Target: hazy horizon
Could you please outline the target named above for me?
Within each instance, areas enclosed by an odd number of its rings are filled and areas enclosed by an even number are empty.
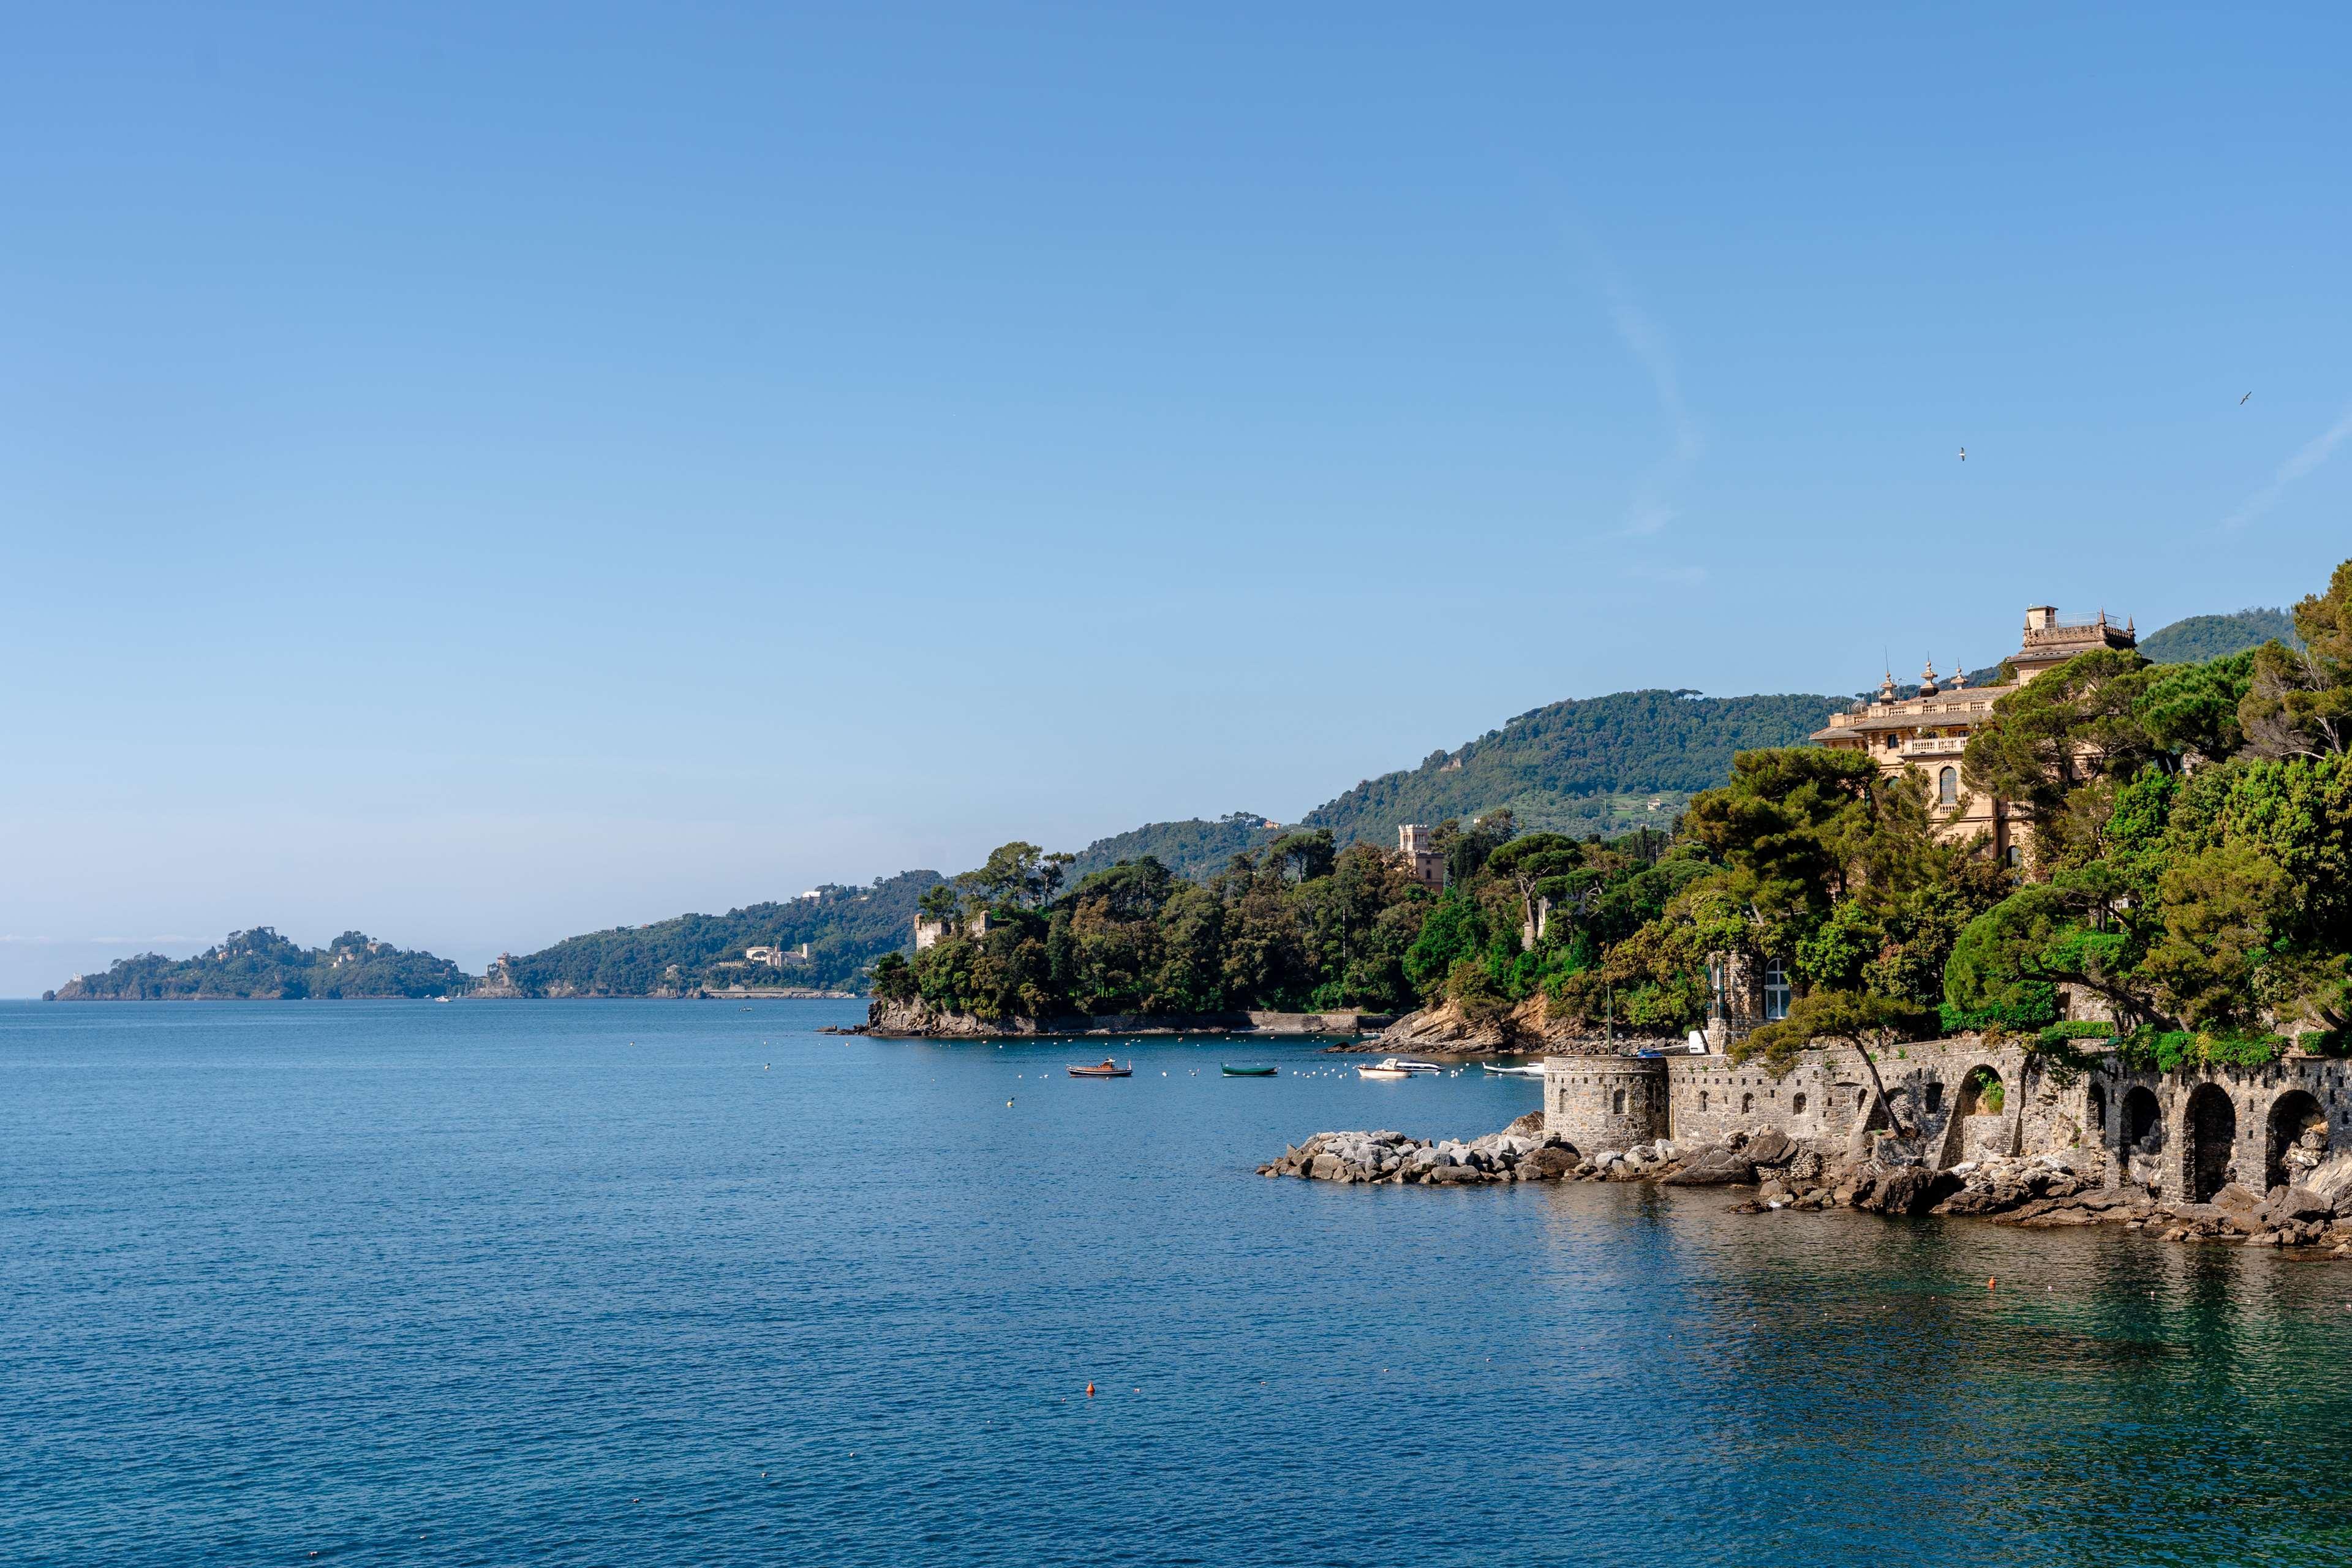
[[[136,951],[193,952],[257,921],[313,944],[350,928],[457,960],[924,867],[953,873],[1015,836],[1067,848],[1149,822],[1254,808],[1282,819],[1548,702],[1640,687],[1834,693],[2008,653],[2027,603],[2134,616],[2142,629],[2316,591],[2352,538],[2352,315],[2343,309],[2344,14],[1714,12],[1594,16],[1529,5],[1447,18],[1366,7],[589,13],[497,5],[344,16],[267,5],[220,14],[101,5],[25,14],[0,64],[1,512],[12,767],[0,775],[0,994],[27,995]]]

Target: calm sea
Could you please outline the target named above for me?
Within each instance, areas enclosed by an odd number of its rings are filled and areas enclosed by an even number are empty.
[[[2352,1268],[2101,1233],[2021,1233],[1978,1223],[1729,1215],[1725,1194],[1590,1186],[1375,1191],[1256,1178],[1252,1165],[1313,1130],[1364,1126],[1475,1136],[1536,1105],[1534,1083],[1475,1076],[1370,1085],[1300,1044],[1136,1043],[1132,1080],[1068,1080],[1076,1046],[935,1046],[818,1036],[853,1004],[0,1005],[0,1560],[62,1563],[1191,1563],[1219,1564],[2315,1563],[2352,1557]],[[1223,1079],[1222,1060],[1280,1062],[1276,1080]]]

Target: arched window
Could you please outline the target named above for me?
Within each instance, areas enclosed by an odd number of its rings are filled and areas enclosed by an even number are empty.
[[[1796,1114],[1801,1114],[1805,1111],[1807,1101],[1806,1096],[1801,1092],[1794,1096],[1792,1103],[1792,1111]]]
[[[1709,1091],[1703,1089],[1699,1091],[1699,1109],[1704,1113],[1708,1110],[1709,1102]]]
[[[1937,786],[1938,805],[1945,806],[1950,806],[1958,804],[1958,774],[1956,767],[1946,766],[1939,771]]]
[[[1626,1094],[1624,1089],[1619,1089],[1613,1092],[1612,1105],[1612,1114],[1622,1116],[1626,1109]]]
[[[1741,1113],[1750,1113],[1753,1110],[1753,1093],[1743,1093],[1741,1100]]]
[[[1767,965],[1764,977],[1765,1016],[1768,1021],[1786,1019],[1790,1006],[1791,988],[1784,970],[1778,963]]]

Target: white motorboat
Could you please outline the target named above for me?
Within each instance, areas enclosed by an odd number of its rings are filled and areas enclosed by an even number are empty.
[[[1513,1066],[1500,1066],[1491,1063],[1486,1063],[1484,1069],[1487,1074],[1500,1076],[1514,1076],[1540,1079],[1545,1076],[1545,1067],[1540,1063]]]
[[[1386,1079],[1406,1078],[1422,1074],[1438,1074],[1443,1070],[1439,1064],[1389,1056],[1377,1063],[1360,1065],[1357,1069],[1361,1077]]]

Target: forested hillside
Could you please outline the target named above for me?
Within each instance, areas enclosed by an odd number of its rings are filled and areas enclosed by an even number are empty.
[[[50,994],[57,1000],[273,1000],[424,997],[461,994],[470,983],[456,963],[424,952],[404,950],[348,931],[324,949],[305,949],[266,926],[231,933],[224,942],[194,957],[176,961],[153,952],[120,960],[101,974],[78,976]]]
[[[506,969],[515,989],[525,996],[625,996],[685,994],[699,987],[745,986],[851,990],[862,988],[863,972],[881,954],[909,943],[918,899],[942,879],[937,872],[916,869],[859,888],[827,886],[815,897],[732,909],[723,915],[688,914],[645,926],[615,928],[569,938],[538,952],[509,959]],[[754,945],[794,949],[806,942],[811,958],[773,968],[747,962],[744,952]]]
[[[1523,828],[1609,837],[1644,826],[1666,827],[1693,793],[1722,782],[1737,751],[1798,744],[1843,703],[1838,698],[1812,695],[1767,695],[1711,699],[1687,692],[1651,689],[1557,703],[1532,710],[1452,752],[1433,752],[1418,768],[1370,779],[1306,816],[1303,826],[1329,829],[1341,845],[1362,839],[1393,846],[1396,824],[1435,822],[1508,808]]]
[[[1213,821],[1199,819],[1149,824],[1139,828],[1095,841],[1077,854],[1066,873],[1071,882],[1114,865],[1151,858],[1176,876],[1198,880],[1224,868],[1235,854],[1254,853],[1281,836],[1279,827],[1269,827],[1262,813],[1234,812]]]
[[[2273,608],[2248,608],[2231,614],[2191,616],[2168,626],[2140,640],[2139,652],[2158,664],[2200,663],[2250,649],[2275,638],[2290,647],[2300,646],[2292,617],[2286,610]]]

